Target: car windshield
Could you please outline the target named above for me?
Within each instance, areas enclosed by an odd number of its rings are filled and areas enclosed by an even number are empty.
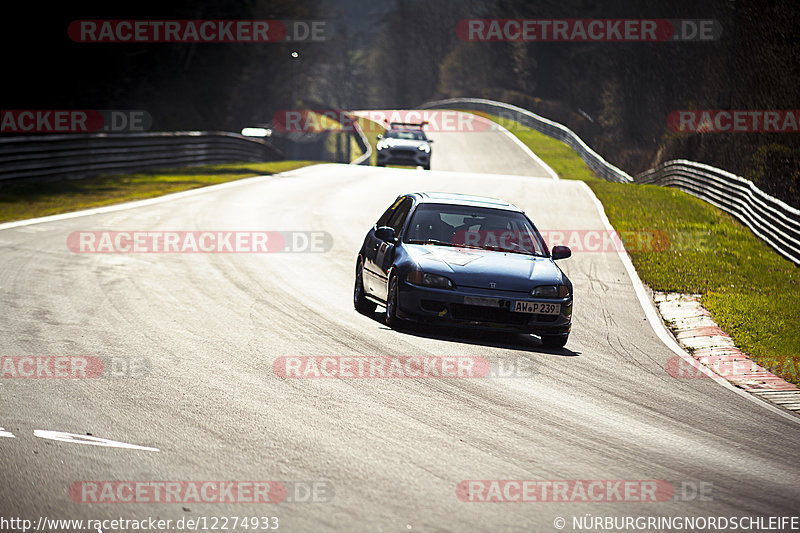
[[[530,255],[545,256],[545,247],[541,236],[522,213],[498,209],[442,204],[422,204],[414,211],[403,241],[410,244],[427,244],[493,250]]]
[[[421,131],[399,130],[388,130],[385,135],[386,138],[390,138],[410,140],[426,140],[425,134]]]

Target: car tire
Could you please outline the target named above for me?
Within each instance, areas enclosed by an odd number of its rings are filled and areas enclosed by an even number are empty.
[[[543,345],[548,348],[561,348],[565,346],[568,340],[569,335],[541,335],[540,337]]]
[[[428,166],[423,166],[423,169],[426,170],[430,170],[430,165],[426,165]]]
[[[389,281],[388,285],[386,303],[386,310],[384,316],[384,320],[386,325],[393,329],[400,329],[402,321],[397,315],[398,297],[398,283],[396,275],[392,275]]]
[[[360,258],[357,262],[355,278],[353,299],[355,309],[360,313],[368,315],[374,312],[377,306],[375,303],[366,298],[363,282],[363,264]]]
[[[377,163],[376,166],[379,167],[384,167],[387,166],[383,163]]]

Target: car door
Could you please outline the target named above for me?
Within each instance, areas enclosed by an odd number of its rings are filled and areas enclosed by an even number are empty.
[[[368,247],[365,269],[369,270],[370,281],[365,283],[365,289],[374,296],[385,301],[386,295],[387,273],[394,259],[395,243],[383,241],[374,237],[374,230],[371,234],[372,241]],[[376,226],[384,225],[390,227],[395,231],[395,234],[398,238],[413,204],[413,200],[407,197],[395,203],[388,218],[383,222],[383,216]]]
[[[369,294],[374,294],[374,289],[377,283],[377,267],[375,261],[381,241],[375,236],[375,232],[378,227],[386,226],[395,209],[401,203],[402,199],[400,196],[383,214],[375,224],[365,239],[363,269],[363,283],[365,292]]]

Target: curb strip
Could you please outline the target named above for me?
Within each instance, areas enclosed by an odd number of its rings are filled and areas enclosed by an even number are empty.
[[[678,341],[691,355],[697,361],[734,385],[781,408],[800,414],[800,388],[776,375],[749,358],[749,356],[736,347],[731,337],[714,322],[709,313],[700,303],[701,295],[672,294],[656,292],[653,296],[660,313]]]

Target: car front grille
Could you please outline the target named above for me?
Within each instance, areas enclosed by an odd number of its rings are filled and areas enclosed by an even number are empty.
[[[389,156],[394,159],[401,159],[414,160],[419,152],[415,150],[395,149],[389,152]]]
[[[514,325],[524,325],[534,322],[553,322],[557,320],[560,315],[536,314],[518,313],[502,308],[469,305],[452,303],[450,306],[452,317],[458,320],[465,320]]]
[[[521,313],[515,313],[505,309],[494,307],[488,307],[454,303],[449,306],[454,319],[514,325],[525,325],[533,315]]]

